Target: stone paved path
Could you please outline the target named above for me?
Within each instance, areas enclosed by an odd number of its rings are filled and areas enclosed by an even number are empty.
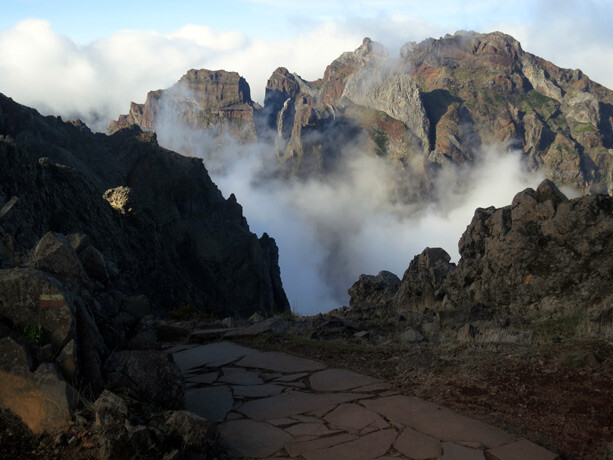
[[[329,368],[320,363],[279,352],[262,352],[226,341],[204,345],[181,345],[169,350],[186,378],[186,408],[207,419],[218,422],[221,442],[228,453],[237,458],[262,458],[316,460],[456,459],[503,460],[550,460],[558,458],[555,454],[527,440],[517,439],[500,429],[460,415],[444,407],[398,393],[386,382],[345,370]]]

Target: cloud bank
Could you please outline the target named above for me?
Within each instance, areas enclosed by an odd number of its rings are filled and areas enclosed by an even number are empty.
[[[252,231],[260,235],[265,232],[274,237],[279,248],[281,272],[285,290],[292,307],[301,314],[313,314],[349,304],[347,290],[362,273],[375,274],[382,270],[392,271],[401,277],[413,256],[420,253],[426,246],[445,248],[456,262],[459,258],[458,242],[477,207],[502,206],[510,204],[514,195],[527,187],[536,187],[544,177],[539,174],[530,173],[523,167],[522,152],[509,149],[507,145],[485,146],[474,152],[475,162],[471,167],[446,167],[438,177],[434,187],[436,192],[430,201],[415,203],[399,202],[395,187],[396,179],[406,182],[395,167],[383,158],[366,153],[358,141],[341,149],[339,162],[332,173],[307,179],[291,178],[278,178],[271,174],[278,164],[273,144],[264,142],[241,144],[222,134],[188,128],[171,115],[162,118],[156,129],[160,144],[176,150],[186,151],[203,158],[210,175],[226,197],[234,193],[241,204]],[[417,194],[417,190],[409,190],[408,195]]]

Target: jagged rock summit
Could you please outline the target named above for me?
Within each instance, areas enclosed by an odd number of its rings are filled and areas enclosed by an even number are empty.
[[[517,194],[511,205],[501,208],[477,209],[470,224],[459,241],[460,260],[457,264],[451,263],[448,253],[440,248],[427,248],[412,260],[400,283],[387,283],[382,290],[382,279],[377,283],[373,282],[376,278],[363,275],[349,291],[352,305],[384,305],[406,314],[435,315],[438,326],[456,331],[460,326],[469,328],[463,332],[474,337],[477,330],[512,325],[519,328],[554,320],[565,326],[557,332],[584,336],[611,337],[613,332],[613,198],[609,195],[595,194],[569,200],[550,180],[544,180],[536,190],[529,188]]]
[[[271,143],[278,154],[280,170],[289,175],[309,176],[334,171],[338,158],[354,147],[386,159],[404,173],[397,186],[408,200],[423,199],[431,193],[434,178],[442,167],[476,161],[482,146],[502,144],[523,150],[526,165],[560,184],[569,184],[581,190],[602,193],[613,190],[613,92],[591,80],[579,70],[564,69],[525,51],[517,40],[501,32],[483,34],[462,31],[445,37],[403,45],[399,57],[390,57],[384,47],[368,38],[355,51],[344,53],[327,67],[321,79],[309,82],[284,67],[277,68],[268,80],[263,110],[247,100],[231,96],[246,107],[246,115],[231,120],[255,119],[238,137],[245,141],[245,132]],[[192,88],[208,93],[194,98],[188,110],[183,98],[173,90],[150,93],[144,108],[133,104],[130,115],[110,124],[112,130],[129,123],[136,123],[144,129],[163,129],[164,119],[151,108],[164,92],[170,99],[168,107],[177,107],[178,119],[186,118],[186,126],[209,127],[228,123],[202,115],[196,116],[207,121],[194,123],[193,114],[219,113],[220,104],[224,104],[216,87],[203,85]],[[416,191],[401,190],[407,179],[419,185]],[[205,74],[209,71],[190,71],[188,75]],[[154,116],[144,121],[141,112]],[[190,152],[185,144],[180,150]]]
[[[111,121],[108,130],[111,134],[130,125],[137,125],[144,131],[159,131],[167,127],[198,129],[206,129],[227,130],[242,140],[256,139],[254,113],[261,107],[251,100],[249,84],[238,73],[221,70],[215,71],[191,69],[174,85],[169,89],[148,92],[145,104],[131,103],[129,114],[120,116],[117,121]]]

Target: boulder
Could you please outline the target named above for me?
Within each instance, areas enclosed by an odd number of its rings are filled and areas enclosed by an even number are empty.
[[[422,312],[428,308],[431,308],[443,299],[445,291],[443,286],[447,277],[455,268],[455,264],[450,262],[450,255],[441,248],[426,248],[422,253],[414,257],[405,273],[398,289],[392,301],[395,308],[400,311],[415,311]]]
[[[32,251],[30,263],[32,267],[63,277],[81,278],[84,271],[82,263],[66,237],[58,233],[47,232],[41,239]]]
[[[424,336],[418,331],[414,329],[409,329],[399,334],[399,338],[402,343],[416,343],[421,342],[425,340]]]
[[[90,245],[77,254],[86,272],[90,278],[104,284],[108,282],[109,276],[104,257],[101,252],[91,245]]]
[[[106,386],[111,389],[128,389],[140,400],[165,408],[171,408],[182,407],[184,398],[182,374],[169,354],[154,350],[126,350],[113,353],[108,359],[104,366]]]
[[[0,340],[0,395],[0,407],[8,409],[18,416],[31,431],[36,434],[46,433],[56,434],[66,430],[71,419],[72,411],[76,402],[77,394],[73,388],[63,380],[57,368],[52,363],[42,363],[33,373],[29,370],[32,360],[26,348],[11,338],[6,337]]]
[[[188,449],[202,450],[213,443],[217,435],[217,431],[215,425],[200,417],[191,412],[175,410],[177,411],[169,411],[165,413],[164,428],[167,433],[176,440],[178,440],[181,446]]]
[[[377,276],[367,275],[360,275],[359,279],[348,291],[350,298],[350,305],[363,304],[367,304],[382,305],[387,303],[396,293],[400,284],[399,278],[394,274],[388,271],[380,271]]]
[[[125,401],[119,396],[108,390],[104,390],[94,403],[93,408],[95,415],[95,420],[97,425],[102,426],[114,423],[118,423],[123,425],[128,416],[128,407]]]
[[[56,351],[74,334],[75,326],[74,313],[75,309],[73,296],[58,280],[41,271],[28,268],[17,268],[13,269],[0,270],[0,316],[9,320],[18,331],[22,331],[28,326],[41,326],[44,334],[44,339],[51,343]]]

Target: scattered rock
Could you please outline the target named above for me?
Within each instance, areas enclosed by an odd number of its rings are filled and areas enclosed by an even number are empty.
[[[198,450],[203,450],[212,444],[216,438],[217,432],[215,425],[189,411],[170,411],[165,414],[165,419],[164,423],[169,435],[180,440],[180,445],[189,449]]]
[[[184,396],[182,377],[181,373],[170,356],[162,352],[151,350],[133,350],[129,351],[121,351],[113,353],[104,365],[104,371],[108,388],[129,388],[135,396],[145,401],[149,401],[165,408],[182,407]]]
[[[108,390],[104,390],[103,392],[93,404],[93,408],[95,415],[96,424],[103,426],[110,424],[123,424],[128,415],[128,407],[126,403],[122,398]]]
[[[424,341],[425,339],[424,337],[420,332],[413,329],[409,329],[399,334],[399,338],[402,343],[416,343]]]
[[[26,372],[17,373],[0,370],[0,379],[3,383],[0,387],[0,406],[7,408],[17,415],[30,430],[36,434],[46,433],[55,434],[67,431],[77,395],[75,390],[62,379],[60,374],[55,366],[49,363],[42,363],[34,373]]]
[[[381,271],[378,275],[374,276],[370,275],[360,275],[359,280],[350,288],[348,292],[350,296],[350,305],[361,304],[386,304],[396,293],[400,285],[400,281],[397,276],[390,272],[386,271]]]
[[[65,236],[57,233],[48,232],[41,239],[33,250],[31,256],[31,266],[62,277],[67,277],[80,278],[84,272],[83,266],[76,253]]]

